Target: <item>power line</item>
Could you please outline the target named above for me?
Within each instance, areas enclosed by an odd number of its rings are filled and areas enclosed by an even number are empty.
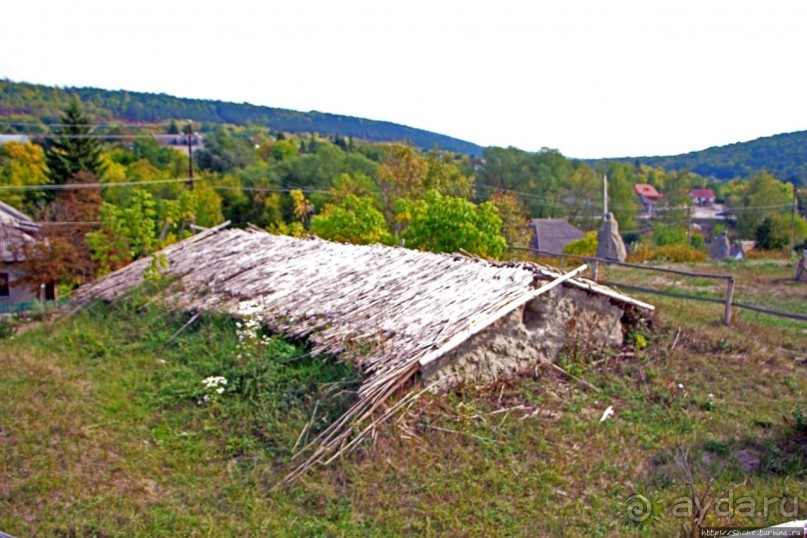
[[[177,178],[171,179],[121,182],[91,183],[51,184],[31,185],[24,185],[20,186],[14,185],[0,185],[0,191],[21,191],[44,190],[73,190],[102,188],[135,186],[142,185],[151,185],[175,183],[184,183],[188,182],[190,178]],[[208,178],[194,178],[197,180],[203,180]]]
[[[322,194],[330,194],[330,192],[325,190],[302,188],[280,188],[258,187],[244,187],[220,185],[210,185],[209,188],[216,190],[236,190],[260,192],[266,192],[289,193],[295,190],[299,190],[304,193],[309,194],[315,193]]]
[[[726,212],[749,211],[767,209],[786,208],[790,208],[791,204],[786,204],[775,205],[763,206],[753,206],[734,208],[729,208],[724,211],[728,211]]]
[[[118,134],[96,134],[76,135],[53,133],[34,133],[26,132],[24,133],[0,133],[0,136],[6,135],[13,136],[24,136],[32,138],[55,138],[78,139],[122,139],[145,138],[150,138],[154,139],[157,135],[163,135],[163,133],[151,134],[146,135],[130,134],[116,135]],[[167,136],[183,136],[181,135],[164,135]]]
[[[480,187],[484,190],[491,191],[499,191],[512,193],[543,202],[530,202],[531,205],[536,205],[544,207],[551,207],[562,208],[573,207],[575,204],[563,203],[554,203],[558,201],[547,201],[547,197],[539,195],[531,194],[526,192],[513,190],[482,183],[474,183],[474,187]],[[609,204],[609,207],[615,209],[639,209],[635,206],[615,205]],[[587,206],[593,208],[595,204],[599,203],[601,199],[585,199],[591,205]],[[582,206],[586,206],[585,202]]]
[[[25,191],[48,190],[72,190],[137,186],[146,186],[164,184],[187,183],[191,178],[175,178],[172,179],[120,182],[92,183],[75,183],[59,185],[55,184],[27,185],[20,186],[12,185],[0,185],[0,191]],[[289,193],[294,190],[299,190],[307,194],[330,194],[327,190],[308,188],[247,187],[224,185],[208,185],[209,188],[216,190],[237,190],[242,191],[265,192]],[[211,178],[200,178],[196,177],[193,181],[202,180],[208,180]]]
[[[132,124],[126,123],[108,122],[92,123],[88,124],[82,123],[45,123],[19,122],[2,119],[0,119],[0,123],[23,126],[48,127],[72,127],[79,126],[102,127],[120,127],[124,126],[129,127],[163,127],[167,124],[153,123],[140,123]]]

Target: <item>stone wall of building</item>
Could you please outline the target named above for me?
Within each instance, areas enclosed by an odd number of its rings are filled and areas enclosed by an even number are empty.
[[[470,339],[454,351],[424,367],[421,375],[422,384],[427,385],[438,381],[433,390],[444,391],[466,382],[478,386],[533,370],[543,361],[555,361],[561,349],[575,343],[590,347],[620,346],[624,340],[622,321],[624,310],[605,297],[592,294],[580,289],[559,287],[537,298],[503,318]]]

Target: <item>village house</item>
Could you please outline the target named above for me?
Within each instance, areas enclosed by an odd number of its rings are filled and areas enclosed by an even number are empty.
[[[41,294],[32,291],[19,282],[25,276],[21,265],[25,260],[25,250],[41,239],[41,229],[31,218],[7,204],[0,202],[0,312],[16,311],[22,309],[33,301],[38,299]]]
[[[530,224],[533,232],[530,247],[547,253],[560,254],[569,243],[583,237],[585,233],[565,220],[561,219],[544,218],[542,219],[531,219]]]
[[[655,211],[658,201],[663,197],[652,184],[635,184],[633,188],[641,203],[645,213],[651,213]]]
[[[708,207],[715,203],[716,198],[713,189],[693,189],[689,192],[689,196],[693,204],[700,207]]]

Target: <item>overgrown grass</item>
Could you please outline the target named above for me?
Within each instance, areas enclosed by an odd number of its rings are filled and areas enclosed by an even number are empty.
[[[261,335],[245,347],[234,320],[206,315],[170,340],[189,318],[136,298],[113,305],[98,305],[65,320],[27,331],[0,343],[0,530],[19,536],[446,536],[584,535],[588,536],[681,535],[689,520],[672,516],[672,505],[689,492],[681,466],[684,448],[699,491],[714,477],[714,491],[762,498],[798,499],[798,517],[807,514],[807,433],[804,429],[807,345],[801,329],[760,323],[743,314],[734,328],[723,327],[709,305],[662,301],[659,331],[635,333],[625,349],[593,354],[581,348],[568,348],[558,362],[570,373],[598,387],[599,392],[553,371],[538,371],[492,386],[463,388],[445,395],[427,396],[382,427],[357,452],[327,468],[316,468],[295,485],[275,487],[290,468],[289,453],[317,407],[312,435],[350,405],[356,373],[333,358],[311,358],[302,345]],[[782,514],[773,509],[765,516],[707,514],[707,524],[758,525],[783,521]],[[209,376],[227,377],[226,392],[205,403],[202,380]],[[638,493],[652,503],[648,518],[631,519],[627,502]],[[611,405],[615,416],[600,423],[601,415]],[[775,280],[784,269],[765,268]]]

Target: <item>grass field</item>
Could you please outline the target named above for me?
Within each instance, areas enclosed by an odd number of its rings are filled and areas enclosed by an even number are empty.
[[[721,325],[722,306],[649,296],[641,297],[660,306],[656,331],[637,334],[624,349],[605,352],[567,349],[559,362],[565,370],[599,388],[598,392],[565,375],[541,370],[483,388],[468,386],[446,395],[426,396],[382,427],[356,453],[289,486],[280,484],[301,431],[310,423],[312,436],[349,405],[358,375],[334,358],[310,358],[301,344],[246,334],[233,320],[206,316],[172,339],[188,317],[165,310],[144,295],[112,306],[98,305],[66,319],[35,324],[0,345],[0,530],[16,536],[564,536],[685,536],[692,519],[672,513],[690,493],[685,471],[692,473],[696,493],[703,497],[710,479],[712,496],[733,500],[705,511],[704,525],[763,525],[807,515],[807,325],[742,311],[731,328]],[[733,272],[743,301],[805,314],[807,288],[788,281],[796,270],[786,261],[751,261],[736,264],[697,264],[698,270]],[[659,274],[608,268],[607,280],[720,295],[709,280],[658,281]],[[204,387],[203,380],[214,375],[228,379],[221,394]],[[600,416],[611,405],[615,416],[600,423]],[[738,500],[753,499],[753,510]]]

